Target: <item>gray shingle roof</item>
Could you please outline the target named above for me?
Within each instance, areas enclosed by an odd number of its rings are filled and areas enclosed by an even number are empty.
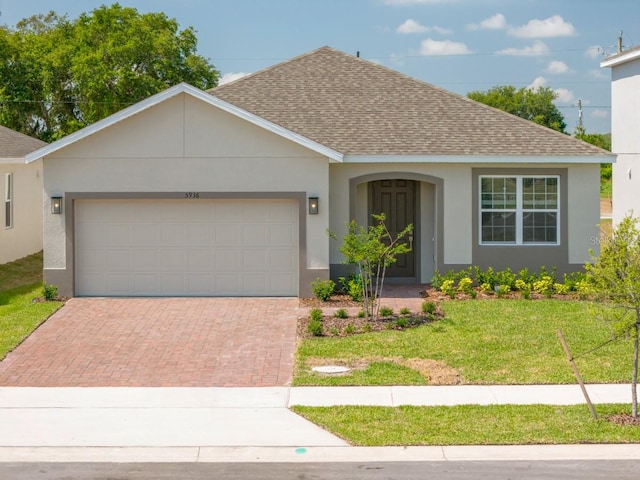
[[[14,158],[19,159],[32,152],[46,145],[46,143],[42,141],[15,131],[3,126],[0,126],[0,158]]]
[[[393,70],[327,47],[316,50],[210,90],[212,95],[346,155],[468,155],[511,156],[601,156],[608,152],[565,135],[410,77]]]

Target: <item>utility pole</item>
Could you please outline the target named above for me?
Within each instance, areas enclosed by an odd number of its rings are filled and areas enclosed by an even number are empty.
[[[581,132],[583,128],[583,119],[582,102],[579,98],[577,103],[578,105],[578,128]]]

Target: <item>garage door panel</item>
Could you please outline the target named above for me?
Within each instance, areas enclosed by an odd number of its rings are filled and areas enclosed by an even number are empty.
[[[170,223],[168,224],[160,224],[160,244],[166,246],[174,246],[179,247],[183,246],[185,241],[184,238],[184,225],[177,223]]]
[[[159,200],[77,200],[75,206],[75,282],[77,295],[173,295],[177,296],[202,295],[298,295],[298,202],[293,200],[276,200],[199,199],[193,201]]]
[[[124,248],[109,248],[106,253],[106,265],[105,270],[108,272],[125,272],[133,270],[133,253],[131,250]]]

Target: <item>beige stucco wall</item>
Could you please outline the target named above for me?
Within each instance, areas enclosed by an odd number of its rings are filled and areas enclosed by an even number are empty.
[[[56,152],[44,160],[45,178],[44,257],[45,269],[67,269],[65,246],[65,215],[50,215],[49,196],[70,192],[302,192],[320,198],[320,214],[307,216],[307,269],[328,269],[328,238],[325,232],[328,225],[328,159],[279,136],[185,94],[181,94]]]
[[[614,223],[618,223],[627,215],[632,214],[637,217],[640,215],[640,97],[637,93],[640,89],[640,58],[635,59],[612,68],[611,96],[612,100],[612,152],[617,154],[617,160],[613,167],[613,217]]]
[[[43,187],[42,160],[26,165],[22,163],[0,163],[0,264],[12,261],[40,251],[43,245],[42,236],[42,195]],[[5,224],[4,202],[5,196],[5,177],[6,173],[13,173],[13,227],[6,229]]]
[[[568,229],[569,233],[568,244],[569,263],[576,264],[583,264],[591,260],[590,249],[595,254],[599,254],[600,238],[600,195],[600,171],[599,164],[571,165],[568,171],[568,196],[569,208]]]

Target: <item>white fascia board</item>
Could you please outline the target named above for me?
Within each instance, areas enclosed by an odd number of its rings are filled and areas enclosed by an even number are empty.
[[[25,162],[29,163],[59,150],[143,111],[180,94],[185,93],[190,95],[280,136],[327,157],[332,160],[338,162],[342,161],[343,155],[336,151],[266,120],[256,115],[250,113],[186,83],[180,83],[105,118],[39,149],[25,156]]]
[[[640,48],[635,48],[615,55],[601,62],[600,64],[601,68],[614,67],[624,63],[638,59],[640,59]]]
[[[478,156],[471,155],[467,156],[461,155],[442,156],[420,155],[345,155],[342,163],[434,163],[457,164],[481,164],[488,163],[509,164],[513,165],[518,164],[572,164],[615,163],[616,156],[612,154],[607,155],[581,156]]]

